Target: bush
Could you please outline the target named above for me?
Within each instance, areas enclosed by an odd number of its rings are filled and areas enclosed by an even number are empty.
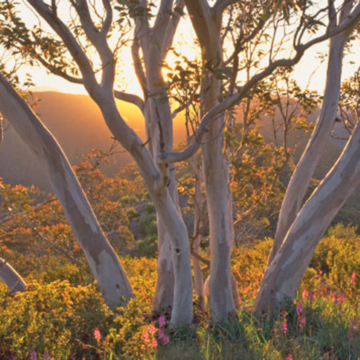
[[[129,219],[138,219],[140,215],[138,211],[135,208],[131,207],[133,208],[129,208],[126,210],[126,214]]]
[[[158,249],[158,242],[156,234],[154,235],[149,235],[142,239],[137,242],[137,252],[140,257],[156,257]]]
[[[139,202],[138,198],[134,195],[126,195],[124,196],[120,199],[121,203],[125,205],[129,205]]]
[[[149,214],[156,214],[156,210],[154,204],[152,202],[148,202],[145,207],[145,209],[148,215]]]
[[[95,327],[106,335],[113,314],[104,303],[101,295],[94,285],[73,287],[66,281],[57,281],[50,284],[42,285],[35,283],[28,286],[27,291],[14,297],[9,295],[1,300],[0,318],[7,320],[0,322],[0,359],[8,359],[12,355],[17,359],[27,359],[31,350],[39,354],[49,353],[53,359],[67,359],[71,356],[78,358],[95,358],[96,352],[94,347],[97,345],[93,335]]]
[[[139,225],[139,229],[140,233],[144,236],[157,234],[157,224],[156,215],[154,214],[148,214],[141,219]]]

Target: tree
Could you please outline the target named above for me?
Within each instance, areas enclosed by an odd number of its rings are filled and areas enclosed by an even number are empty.
[[[13,293],[21,292],[25,291],[26,287],[26,283],[25,282],[12,266],[3,259],[0,258],[0,279],[8,286],[9,290]]]
[[[168,156],[168,161],[176,161],[183,160],[193,155],[201,145],[202,149],[204,176],[210,220],[211,258],[210,283],[210,303],[212,314],[216,320],[222,320],[235,312],[231,294],[230,253],[231,242],[230,235],[230,223],[228,207],[227,167],[222,152],[222,133],[224,124],[221,116],[222,112],[241,101],[245,96],[257,83],[271,74],[278,68],[293,66],[298,62],[308,47],[335,34],[342,28],[347,29],[333,39],[346,39],[359,20],[359,6],[349,15],[352,4],[346,4],[342,11],[340,24],[334,24],[335,11],[334,4],[330,4],[329,9],[330,22],[326,34],[302,44],[302,37],[307,29],[316,30],[312,27],[316,22],[314,18],[306,13],[309,9],[306,3],[294,7],[293,11],[301,13],[300,25],[295,32],[293,40],[295,54],[293,58],[276,60],[271,57],[279,52],[271,47],[269,64],[254,76],[249,78],[233,95],[234,88],[230,86],[230,93],[222,102],[218,103],[218,99],[222,96],[221,82],[216,76],[216,70],[222,70],[223,52],[221,41],[222,14],[227,7],[236,2],[228,1],[219,1],[211,8],[206,1],[186,1],[186,5],[201,46],[203,54],[203,66],[210,70],[204,72],[202,83],[203,119],[195,136],[196,142],[180,154],[172,154]],[[244,45],[259,35],[264,36],[263,31],[270,16],[278,15],[277,6],[273,7],[271,3],[266,3],[259,6],[260,10],[256,11],[256,4],[251,11],[252,27],[246,28],[242,19],[240,23],[241,33],[235,44],[235,49],[229,59],[234,59],[234,68],[233,75],[237,74],[238,68],[239,54],[244,49]],[[291,4],[286,4],[282,14],[285,22],[289,15]],[[245,5],[240,3],[240,8],[245,20],[249,10]],[[257,14],[259,18],[255,27],[253,19]],[[342,54],[336,54],[342,59]],[[165,162],[166,156],[162,155]],[[234,83],[234,77],[230,84]],[[246,34],[244,28],[249,32]]]
[[[357,185],[357,180],[349,174],[350,169],[354,164],[353,153],[357,148],[357,131],[355,130],[344,151],[335,165],[302,208],[301,207],[304,196],[322,152],[334,126],[340,95],[342,62],[344,54],[344,47],[357,23],[353,25],[331,39],[325,92],[321,112],[312,136],[290,181],[281,209],[274,245],[269,258],[268,266],[255,303],[254,311],[265,311],[276,309],[281,301],[288,297],[293,298],[317,245],[330,223]],[[330,26],[334,27],[345,21],[351,9],[353,2],[344,2],[338,21],[335,9],[330,7]]]
[[[23,140],[41,161],[57,196],[63,207],[65,213],[76,237],[85,254],[89,264],[108,305],[114,307],[122,300],[125,304],[132,296],[132,289],[118,258],[103,232],[81,187],[72,169],[70,164],[58,143],[49,131],[41,122],[22,98],[12,87],[4,76],[0,74],[0,108],[1,112],[11,124]]]
[[[83,84],[91,97],[99,107],[108,126],[114,136],[133,157],[137,163],[145,181],[146,185],[162,221],[166,225],[171,243],[175,283],[174,288],[174,300],[172,308],[172,323],[177,324],[182,322],[189,323],[192,319],[192,285],[190,261],[190,255],[187,230],[167,187],[170,174],[169,166],[161,166],[157,167],[151,152],[122,118],[117,108],[113,90],[116,71],[116,59],[108,43],[108,36],[112,29],[113,9],[108,1],[103,1],[105,16],[98,30],[91,17],[90,10],[86,1],[80,1],[72,3],[80,19],[82,33],[94,47],[100,56],[102,67],[102,76],[100,84],[95,75],[92,64],[80,44],[78,39],[58,16],[57,6],[54,2],[50,7],[42,1],[35,1],[28,2],[50,26],[62,42],[54,39],[43,34],[41,29],[30,32],[12,9],[11,4],[4,7],[6,15],[10,14],[11,21],[9,26],[15,26],[15,33],[9,32],[9,28],[5,28],[3,35],[8,35],[4,42],[5,46],[13,45],[29,54],[61,76]],[[165,127],[172,127],[172,123],[166,122],[163,131],[161,122],[151,124],[155,127],[149,135],[156,134],[160,142],[154,141],[154,147],[165,146],[163,134],[167,132],[166,139],[172,139],[172,132]],[[66,61],[63,56],[66,51],[70,53],[83,78],[75,78],[67,74],[65,69]],[[139,10],[147,17],[147,8],[135,3],[135,8],[130,1],[128,8],[136,14]],[[170,2],[165,1],[162,16],[168,13]],[[45,60],[42,56],[42,51],[37,58],[39,48],[49,51],[44,54]],[[155,55],[158,49],[151,49],[151,56]],[[77,223],[77,219],[70,217],[69,222]],[[172,143],[167,142],[167,149],[171,150]],[[159,63],[155,60],[154,65],[159,67]],[[150,104],[155,105],[154,101],[150,99]],[[155,112],[161,110],[155,106]],[[78,236],[87,236],[81,232]],[[97,251],[94,245],[91,251]],[[49,63],[45,58],[49,55]],[[167,110],[166,106],[159,108]],[[166,267],[171,269],[171,264]],[[161,34],[165,34],[162,28]],[[56,65],[50,62],[54,61]]]
[[[319,10],[307,2],[260,1],[252,2],[218,0],[211,7],[207,0],[184,1],[200,45],[201,63],[200,99],[201,103],[201,121],[193,136],[193,141],[183,152],[174,152],[172,141],[172,120],[169,100],[170,94],[161,72],[167,51],[172,41],[183,5],[169,0],[159,1],[157,16],[153,19],[152,8],[157,5],[143,1],[120,1],[114,8],[110,1],[105,0],[95,9],[87,0],[73,0],[69,5],[76,13],[77,22],[68,24],[61,18],[61,12],[56,2],[47,3],[42,0],[28,0],[29,5],[52,29],[53,35],[37,27],[29,30],[10,3],[2,4],[4,23],[0,35],[2,45],[27,61],[39,63],[55,74],[73,82],[83,84],[88,93],[101,110],[104,120],[114,136],[136,161],[158,215],[159,225],[159,277],[155,304],[157,308],[172,305],[172,324],[192,322],[192,283],[188,232],[178,208],[174,164],[192,157],[201,148],[203,173],[210,226],[210,306],[214,321],[221,321],[236,314],[230,267],[232,236],[232,203],[229,188],[228,160],[223,151],[224,113],[240,103],[258,83],[279,69],[291,67],[298,63],[308,48],[332,37],[334,43],[344,41],[360,19],[360,4],[352,9],[352,3],[345,3],[340,23],[334,23],[336,11],[333,3]],[[144,98],[114,90],[116,81],[118,45],[128,30],[123,16],[129,16],[135,24],[132,51],[136,73],[142,87]],[[122,117],[116,105],[115,97],[132,102],[142,109],[146,121],[148,141],[144,144]],[[254,73],[249,72],[246,81],[240,81],[238,75],[243,67],[242,57],[247,45],[253,43],[268,48],[257,52],[258,59],[252,59]],[[65,172],[64,168],[58,169],[54,165],[63,165],[63,159],[48,164],[48,171],[61,199],[68,178],[57,174]],[[77,238],[86,237],[86,226],[63,200],[70,222],[75,230],[78,226]],[[16,118],[32,119],[25,124],[30,134],[37,126],[34,116],[22,105]],[[41,143],[49,136],[43,131],[35,137],[22,136],[34,147],[34,141]],[[296,30],[284,33],[278,44],[276,30],[289,27]],[[293,53],[287,58],[282,49],[284,43],[291,44]],[[319,19],[324,12],[330,15],[329,25],[322,23]],[[99,68],[91,58],[91,51],[95,51],[100,59]],[[13,110],[4,113],[7,105],[4,100],[0,105],[0,110],[9,118]],[[52,146],[45,155],[51,157],[60,151]],[[85,249],[94,255],[97,245],[93,244]],[[71,187],[76,187],[76,194],[82,193],[73,177]],[[120,17],[114,22],[114,9],[119,11]],[[4,85],[14,100],[15,95]],[[4,89],[4,99],[10,98]],[[172,270],[174,278],[174,287],[172,287]],[[269,29],[275,29],[271,37]],[[172,265],[168,257],[171,252]]]

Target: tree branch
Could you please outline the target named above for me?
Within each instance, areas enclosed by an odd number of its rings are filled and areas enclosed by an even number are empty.
[[[164,153],[159,153],[157,157],[157,162],[160,164],[168,164],[183,161],[188,159],[196,153],[200,147],[202,138],[207,131],[208,125],[213,121],[215,121],[216,117],[226,110],[232,107],[242,99],[250,89],[263,79],[270,75],[275,70],[280,67],[288,67],[293,66],[298,63],[307,49],[316,44],[328,39],[333,36],[348,29],[352,29],[360,18],[360,3],[347,18],[338,26],[325,34],[314,39],[305,44],[299,45],[296,51],[296,55],[291,59],[280,59],[270,64],[266,69],[255,75],[235,94],[228,97],[223,101],[211,109],[203,118],[198,129],[195,134],[195,142],[183,151],[182,152]]]
[[[143,99],[142,99],[138,96],[134,94],[131,94],[124,92],[116,90],[115,89],[114,94],[116,99],[124,101],[132,104],[137,106],[144,115],[145,108],[145,104]]]
[[[63,41],[68,50],[79,67],[83,77],[85,86],[88,90],[90,94],[94,94],[98,88],[98,84],[95,77],[91,64],[89,60],[79,44],[71,32],[68,28],[51,8],[41,0],[28,0],[29,3],[48,24]]]
[[[26,289],[26,284],[24,280],[22,278],[12,267],[12,266],[3,259],[0,258],[0,279],[4,281],[4,282],[8,287],[10,291],[14,294],[18,292],[24,292]]]
[[[238,0],[217,0],[212,9],[212,12],[216,14],[216,17],[220,18],[221,17],[223,12],[227,7],[236,3],[240,1]]]
[[[115,78],[115,60],[107,42],[107,35],[112,22],[112,9],[107,0],[103,0],[103,4],[107,4],[106,9],[106,18],[104,24],[100,32],[93,23],[88,5],[87,0],[71,0],[72,3],[80,19],[80,21],[87,37],[96,49],[100,56],[102,64],[102,85],[112,89]]]
[[[173,42],[174,37],[179,23],[181,18],[181,12],[183,9],[185,5],[184,0],[178,0],[175,4],[172,17],[171,18],[167,25],[165,32],[165,36],[162,45],[162,59],[165,59],[167,53]],[[178,13],[174,12],[178,11]]]

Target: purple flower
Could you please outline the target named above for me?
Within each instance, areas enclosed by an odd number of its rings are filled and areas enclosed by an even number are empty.
[[[163,338],[165,334],[164,335],[164,330],[163,329],[159,329],[158,334],[159,339],[162,339]]]
[[[303,329],[303,328],[306,324],[306,318],[303,314],[300,319],[299,324],[300,328]]]
[[[166,320],[164,315],[162,315],[160,316],[158,322],[159,320],[159,325],[160,327],[164,327],[166,324]]]
[[[30,360],[37,360],[37,355],[36,351],[32,349],[31,351],[30,349],[29,357],[30,355]]]
[[[46,360],[51,360],[51,357],[49,353],[47,352],[45,352],[44,355],[43,359]]]
[[[169,336],[166,334],[165,334],[162,339],[162,341],[163,345],[167,345],[168,344],[170,340],[169,341]]]

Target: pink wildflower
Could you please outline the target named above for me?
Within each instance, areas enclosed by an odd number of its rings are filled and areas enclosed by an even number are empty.
[[[165,334],[164,335],[164,330],[163,329],[159,329],[158,334],[159,339],[162,339],[163,338]]]
[[[164,315],[161,315],[158,320],[159,321],[159,325],[160,327],[164,327],[166,324],[166,320]]]
[[[35,350],[30,350],[29,357],[30,355],[30,360],[37,360],[37,354]]]
[[[45,360],[51,360],[51,357],[49,353],[47,352],[45,352],[43,358]]]
[[[156,329],[153,323],[150,323],[149,327],[148,328],[149,332],[151,335],[155,335],[156,331]]]
[[[345,298],[343,293],[340,293],[336,299],[335,304],[340,304],[340,305],[344,302]]]
[[[296,313],[299,317],[302,313],[303,311],[302,303],[300,299],[296,306]]]
[[[306,324],[306,318],[303,314],[300,319],[299,324],[300,328],[303,329],[303,328]]]
[[[316,297],[315,297],[314,293],[312,293],[309,295],[309,299],[311,302],[315,300]]]
[[[163,345],[167,345],[168,344],[170,340],[169,341],[169,337],[166,333],[162,339],[162,341]]]
[[[306,289],[304,289],[302,293],[302,297],[303,299],[307,299],[309,295],[309,291]]]
[[[148,331],[145,327],[143,330],[143,339],[144,343],[148,344],[149,342],[150,344],[150,340]]]
[[[9,360],[16,360],[14,355],[12,354],[11,353]]]
[[[293,358],[291,354],[288,354],[286,358],[286,360],[293,360]]]
[[[151,346],[152,348],[156,348],[158,344],[156,339],[154,337],[151,342]]]
[[[274,324],[273,329],[274,334],[275,334],[279,331],[278,330]]]
[[[356,271],[354,270],[351,277],[351,285],[355,285],[356,281]]]
[[[285,318],[282,323],[281,325],[281,329],[284,335],[286,335],[288,330],[287,322],[286,318]]]
[[[70,360],[76,360],[75,355],[71,355],[70,358]]]
[[[94,337],[97,342],[100,342],[101,338],[101,333],[99,329],[97,327],[94,331]]]

